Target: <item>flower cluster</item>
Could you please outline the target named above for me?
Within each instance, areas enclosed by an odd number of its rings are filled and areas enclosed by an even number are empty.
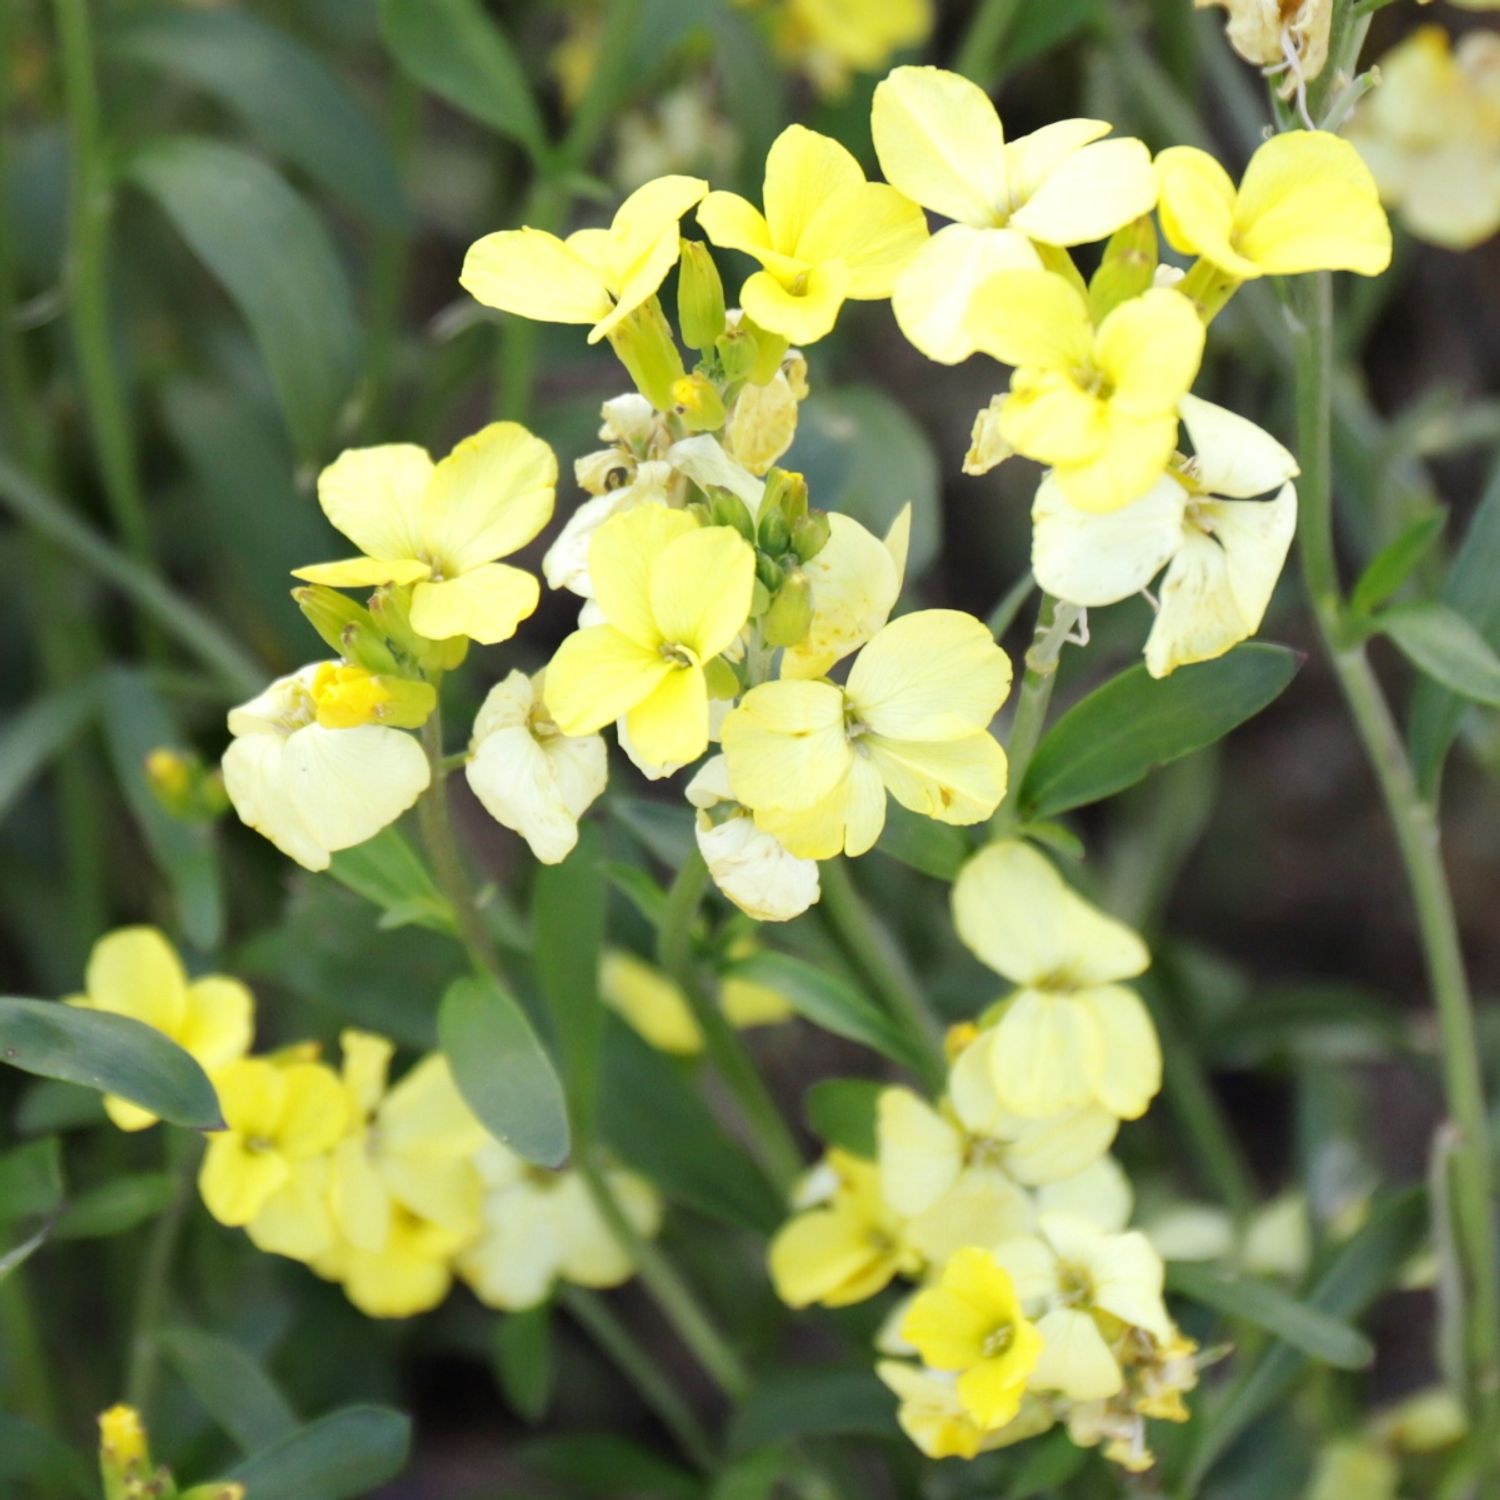
[[[220,975],[188,982],[177,954],[155,928],[126,928],[107,934],[92,949],[81,1004],[133,1018],[166,1034],[201,1064],[216,1089],[224,1128],[210,1134],[197,1182],[204,1204],[220,1224],[243,1228],[258,1249],[304,1262],[323,1278],[340,1283],[353,1304],[370,1317],[404,1317],[436,1307],[448,1293],[456,1272],[488,1306],[513,1311],[541,1303],[559,1280],[601,1289],[627,1281],[635,1269],[576,1172],[533,1169],[483,1129],[463,1100],[442,1054],[423,1056],[392,1084],[389,1074],[396,1047],[384,1037],[352,1029],[342,1033],[340,1069],[325,1063],[312,1043],[251,1056],[255,1004],[245,985]],[[654,1235],[661,1217],[655,1190],[632,1173],[609,1171],[611,1190],[639,1235]],[[114,1123],[127,1130],[143,1129],[155,1120],[126,1101],[106,1103]]]

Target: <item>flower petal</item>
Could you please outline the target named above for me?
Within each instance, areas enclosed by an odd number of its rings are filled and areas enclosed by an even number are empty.
[[[188,1016],[188,993],[186,975],[178,955],[160,931],[150,926],[120,928],[99,939],[91,950],[84,978],[90,1007],[136,1019],[178,1041]]]
[[[1149,151],[1140,140],[1121,137],[1086,146],[1064,157],[1044,176],[1033,193],[1010,218],[1011,226],[1048,245],[1071,246],[1103,240],[1126,224],[1150,212],[1157,200],[1157,183]]]
[[[968,316],[968,331],[976,347],[1001,362],[1017,367],[1036,366],[1067,372],[1090,362],[1094,333],[1083,297],[1062,275],[1044,270],[1005,270],[989,278],[973,295]]]
[[[1056,1308],[1043,1316],[1037,1326],[1044,1345],[1031,1378],[1033,1385],[1040,1389],[1059,1391],[1068,1398],[1079,1401],[1105,1400],[1119,1392],[1123,1384],[1122,1374],[1095,1321],[1086,1311],[1070,1308]]]
[[[555,235],[541,230],[523,228],[486,235],[469,247],[459,280],[461,285],[478,301],[490,307],[540,321],[592,325],[609,314],[614,303],[599,271]]]
[[[439,582],[425,581],[415,585],[410,614],[413,630],[431,641],[463,636],[483,645],[494,645],[510,639],[523,621],[533,614],[540,600],[540,587],[534,575],[505,563],[486,563]]]
[[[411,807],[430,782],[430,772],[425,755],[413,735],[374,724],[346,730],[329,730],[315,724],[299,730],[286,740],[282,766],[286,793],[302,826],[323,849],[333,852],[365,842]]]
[[[833,329],[844,300],[849,293],[850,277],[849,267],[836,261],[804,269],[797,273],[794,282],[767,271],[755,273],[741,286],[740,299],[744,312],[759,326],[804,346],[820,340]]]
[[[1300,472],[1296,459],[1285,447],[1256,424],[1224,408],[1188,394],[1181,397],[1177,408],[1193,445],[1196,461],[1196,477],[1208,494],[1244,501],[1273,492]]]
[[[775,681],[752,688],[724,721],[721,737],[730,783],[736,800],[754,809],[789,806],[808,807],[828,795],[846,772],[851,756],[843,725],[844,698],[841,690],[826,682]]]
[[[346,450],[318,475],[318,500],[329,522],[370,558],[390,561],[415,559],[419,552],[421,507],[434,466],[425,449],[411,444],[392,444]]]
[[[964,1141],[952,1124],[910,1089],[895,1087],[884,1090],[879,1097],[877,1123],[879,1181],[882,1199],[899,1215],[910,1218],[930,1208],[957,1180],[964,1158]]]
[[[1249,280],[1262,274],[1258,266],[1234,248],[1236,190],[1232,179],[1212,155],[1196,147],[1176,146],[1159,153],[1155,160],[1159,191],[1158,212],[1163,234],[1171,246],[1182,254],[1199,255],[1236,276]]]
[[[736,530],[725,525],[694,530],[671,541],[653,562],[650,577],[650,605],[657,629],[664,641],[688,648],[704,663],[727,648],[737,638],[748,617],[755,578],[755,553]]]
[[[921,815],[956,826],[970,826],[991,818],[1004,797],[1007,781],[1007,763],[1004,750],[987,731],[952,740],[936,741],[907,741],[872,735],[863,743],[887,791],[906,808]]]
[[[210,975],[196,981],[187,988],[185,1018],[177,1040],[206,1070],[212,1071],[245,1055],[253,1039],[254,999],[248,988],[238,980],[226,976]]]
[[[627,730],[639,757],[649,763],[682,766],[698,759],[708,747],[709,711],[706,681],[701,667],[670,667],[650,692],[627,711],[625,717]]]
[[[798,256],[817,266],[841,260],[849,271],[848,297],[867,300],[889,297],[898,277],[929,237],[925,216],[916,204],[884,183],[861,183],[838,193],[821,204],[810,218],[799,242]]]
[[[590,735],[622,716],[656,689],[673,667],[657,650],[642,645],[609,624],[578,630],[564,640],[546,670],[544,689],[547,711],[565,735]]]
[[[648,503],[612,517],[595,532],[589,548],[588,564],[595,600],[612,627],[654,653],[663,640],[652,611],[652,576],[657,562],[671,543],[699,529],[696,519],[686,512]]]
[[[1107,315],[1100,326],[1094,343],[1094,363],[1113,388],[1109,401],[1112,409],[1134,418],[1154,417],[1174,410],[1196,378],[1204,350],[1206,330],[1188,298],[1172,288],[1155,288],[1124,302]]]
[[[1148,1011],[1133,990],[1112,985],[1080,991],[1077,1002],[1088,1007],[1104,1049],[1095,1094],[1099,1103],[1122,1119],[1139,1119],[1161,1087],[1162,1062],[1159,1041]]]
[[[772,245],[779,252],[801,258],[800,241],[809,222],[826,202],[845,189],[862,185],[866,179],[855,158],[846,148],[833,139],[795,123],[784,129],[772,144],[767,155],[763,199]]]

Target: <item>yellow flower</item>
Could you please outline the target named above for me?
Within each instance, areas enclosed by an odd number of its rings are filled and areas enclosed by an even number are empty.
[[[100,1439],[100,1458],[107,1480],[129,1476],[144,1481],[151,1468],[147,1434],[138,1409],[118,1403],[99,1415],[98,1420]]]
[[[563,642],[545,673],[546,708],[565,735],[590,735],[623,715],[634,748],[647,762],[685,764],[700,757],[708,745],[709,713],[705,666],[736,639],[748,618],[754,581],[755,553],[737,532],[728,527],[699,527],[692,514],[647,504],[613,518],[598,530],[589,548],[589,572],[597,604],[607,623],[578,630]]]
[[[733,794],[791,853],[811,860],[862,854],[874,845],[884,824],[887,791],[908,809],[944,822],[967,826],[990,817],[1003,797],[1007,778],[1004,752],[987,730],[1010,686],[1011,664],[981,621],[955,610],[925,610],[906,615],[885,626],[857,655],[844,688],[825,681],[777,681],[754,687],[724,721],[722,740]]]
[[[378,1249],[365,1248],[339,1236],[312,1264],[317,1274],[341,1284],[352,1305],[371,1318],[407,1318],[439,1306],[452,1286],[452,1259],[472,1238],[415,1215],[398,1204],[393,1207],[386,1235]]]
[[[1153,577],[1166,567],[1156,617],[1145,648],[1150,675],[1163,678],[1181,665],[1217,658],[1259,629],[1290,547],[1296,524],[1295,459],[1282,445],[1248,420],[1190,395],[1182,397],[1178,408],[1194,445],[1194,457],[1166,474],[1140,498],[1106,515],[1090,514],[1071,505],[1051,478],[1042,481],[1033,506],[1032,568],[1039,587],[1056,597],[1087,608],[1117,602],[1146,589]]]
[[[1343,1438],[1326,1444],[1319,1452],[1305,1500],[1396,1500],[1402,1487],[1400,1464],[1396,1458],[1369,1439]]]
[[[991,1077],[1003,1107],[1027,1118],[1048,1118],[1093,1104],[1125,1119],[1139,1118],[1161,1085],[1161,1056],[1155,1030],[1140,997],[1116,982],[1143,973],[1151,959],[1136,933],[1092,906],[1068,887],[1045,856],[1020,841],[1002,841],[987,846],[964,865],[952,891],[955,924],[961,940],[983,961],[1020,988],[1000,1005],[990,1049]]]
[[[959,1374],[955,1392],[964,1410],[984,1431],[1002,1427],[1018,1413],[1029,1378],[1042,1352],[1042,1338],[1023,1312],[1010,1276],[990,1251],[975,1247],[959,1251],[948,1263],[937,1282],[916,1294],[903,1322],[902,1333],[930,1367]]]
[[[589,343],[603,339],[654,295],[679,258],[681,217],[706,194],[707,183],[696,177],[666,176],[641,186],[622,203],[608,228],[584,228],[564,238],[533,228],[495,232],[471,245],[460,276],[460,284],[484,305],[539,321],[591,325]]]
[[[1114,308],[1095,330],[1082,294],[1060,274],[1042,271],[1003,271],[990,278],[975,293],[969,309],[969,328],[977,348],[1016,368],[998,416],[998,435],[1018,453],[1051,467],[1062,494],[1079,509],[1101,512],[1117,509],[1144,494],[1165,470],[1177,443],[1177,401],[1190,389],[1200,366],[1205,338],[1203,324],[1188,299],[1171,288],[1155,288]]]
[[[933,67],[896,68],[874,91],[871,132],[886,179],[912,200],[954,222],[932,237],[897,279],[892,307],[904,334],[924,355],[947,364],[965,359],[979,346],[965,323],[969,302],[978,286],[998,270],[1041,270],[1044,262],[1031,243],[1063,248],[1099,240],[1153,209],[1158,194],[1147,147],[1136,139],[1100,140],[1112,129],[1106,121],[1065,119],[1008,144],[995,106],[979,86],[958,74]]]
[[[1237,280],[1324,270],[1348,270],[1375,276],[1388,268],[1392,251],[1390,228],[1371,173],[1349,141],[1323,131],[1293,131],[1274,136],[1254,152],[1237,191],[1230,177],[1212,156],[1196,147],[1172,147],[1158,155],[1159,214],[1165,238],[1179,252],[1200,256]]]
[[[85,994],[67,998],[70,1005],[131,1017],[159,1031],[192,1055],[212,1080],[227,1065],[244,1056],[252,1041],[255,1005],[250,991],[236,979],[214,974],[190,982],[174,949],[158,929],[143,926],[117,929],[94,943],[85,974]],[[154,1124],[158,1118],[140,1106],[115,1096],[106,1096],[105,1107],[110,1119],[122,1130],[136,1131]]]
[[[855,158],[837,141],[792,124],[774,142],[767,158],[763,196],[765,214],[739,195],[722,191],[710,192],[698,209],[699,222],[714,244],[747,253],[764,267],[745,282],[739,295],[742,309],[758,326],[805,345],[831,332],[844,299],[875,300],[889,297],[897,276],[928,236],[922,210],[892,187],[867,182]]]
[[[1264,67],[1284,67],[1288,76],[1282,87],[1282,97],[1290,97],[1300,78],[1304,83],[1317,77],[1326,65],[1332,17],[1332,0],[1194,0],[1195,9],[1221,6],[1227,11],[1226,34],[1235,51],[1246,61]]]
[[[322,1064],[295,1062],[284,1067],[264,1058],[246,1058],[229,1065],[219,1076],[216,1087],[227,1130],[211,1133],[199,1178],[200,1192],[211,1215],[226,1226],[247,1227],[259,1247],[308,1261],[324,1250],[332,1239],[333,1227],[327,1204],[329,1154],[347,1130],[350,1110],[346,1092],[335,1073]]]
[[[820,92],[833,98],[847,92],[851,72],[875,72],[895,53],[925,41],[934,23],[931,0],[882,0],[876,5],[864,0],[784,0],[776,36],[777,52],[805,70]]]
[[[418,445],[396,444],[346,451],[318,476],[319,502],[330,523],[360,549],[362,557],[296,569],[293,576],[314,583],[347,589],[412,583],[411,628],[430,641],[463,636],[485,645],[506,641],[537,606],[540,590],[532,574],[498,561],[529,543],[552,516],[558,464],[550,447],[517,423],[500,421],[463,440],[437,465]]]
[[[790,1307],[801,1308],[817,1303],[829,1307],[847,1306],[878,1294],[896,1275],[914,1273],[922,1259],[904,1243],[901,1223],[880,1196],[876,1165],[837,1148],[829,1152],[826,1164],[833,1179],[829,1198],[790,1218],[772,1240],[767,1261],[777,1294]]]
[[[263,834],[284,853],[309,870],[328,869],[331,853],[363,843],[408,810],[430,783],[430,767],[419,743],[409,734],[374,721],[347,728],[328,728],[321,722],[330,694],[344,711],[350,702],[339,664],[322,663],[276,680],[262,694],[229,712],[228,727],[233,739],[222,761],[226,792],[242,822]]]
[[[544,708],[541,673],[533,678],[515,670],[490,690],[475,721],[465,773],[468,784],[492,818],[524,837],[536,859],[552,865],[565,859],[577,843],[579,818],[604,790],[607,780],[607,750],[599,736],[564,737]]]
[[[981,1453],[1011,1445],[1047,1431],[1056,1421],[1048,1404],[1029,1395],[1024,1397],[1016,1416],[999,1428],[986,1430],[969,1415],[958,1395],[957,1380],[951,1372],[930,1370],[901,1360],[881,1360],[876,1365],[876,1375],[901,1400],[896,1416],[903,1430],[925,1456],[936,1459],[953,1457],[973,1459]]]

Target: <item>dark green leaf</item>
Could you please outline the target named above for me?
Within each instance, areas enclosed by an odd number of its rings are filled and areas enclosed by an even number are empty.
[[[512,1410],[526,1422],[535,1425],[545,1417],[551,1405],[556,1381],[551,1304],[544,1302],[531,1309],[504,1314],[496,1326],[493,1349],[495,1369],[503,1393]]]
[[[788,1453],[779,1448],[757,1450],[731,1462],[719,1471],[707,1500],[772,1500],[782,1479],[787,1475],[790,1461]]]
[[[101,1096],[92,1089],[52,1079],[40,1079],[27,1089],[16,1112],[15,1122],[17,1133],[27,1136],[55,1133],[97,1125],[107,1121]]]
[[[853,985],[801,959],[785,954],[762,951],[732,966],[731,973],[764,985],[781,995],[797,1013],[823,1029],[860,1043],[905,1066],[921,1068],[925,1063],[902,1032]]]
[[[899,1437],[895,1416],[896,1401],[867,1364],[854,1368],[785,1368],[768,1374],[746,1399],[732,1422],[730,1442],[736,1452],[746,1452],[791,1439],[832,1435]]]
[[[54,1136],[23,1145],[0,1156],[0,1282],[46,1241],[55,1223],[63,1197],[63,1184],[60,1143]]]
[[[396,1411],[376,1406],[351,1406],[323,1418],[262,1449],[236,1467],[228,1477],[240,1481],[256,1500],[353,1500],[396,1476],[407,1464],[411,1436],[409,1419]]]
[[[1035,1500],[1039,1497],[1062,1492],[1062,1488],[1087,1462],[1090,1450],[1073,1443],[1064,1431],[1056,1431],[1022,1447],[1020,1451],[1025,1454],[1025,1459],[1011,1484],[1005,1491],[1004,1500]]]
[[[611,797],[605,805],[648,854],[674,870],[680,868],[695,847],[692,809],[680,805],[627,797]]]
[[[597,1092],[604,1009],[599,992],[599,972],[605,934],[608,884],[601,862],[601,839],[595,826],[581,827],[578,844],[563,863],[541,867],[534,880],[532,906],[532,949],[539,985],[555,1020],[565,1069],[571,1115],[580,1131],[587,1131],[593,1115]]]
[[[638,866],[620,861],[605,861],[602,867],[609,880],[627,899],[652,927],[659,927],[665,910],[666,894],[650,875]]]
[[[1383,604],[1401,588],[1441,534],[1446,521],[1446,511],[1436,510],[1421,516],[1412,522],[1373,558],[1356,583],[1350,595],[1350,606],[1357,614],[1369,613]]]
[[[170,1122],[199,1130],[224,1129],[213,1087],[195,1059],[160,1032],[136,1020],[123,1016],[46,1001],[0,997],[0,1061],[34,1074],[80,1084],[129,1100]]]
[[[1230,1316],[1256,1325],[1325,1364],[1344,1369],[1363,1369],[1374,1359],[1374,1346],[1364,1334],[1319,1309],[1297,1300],[1269,1282],[1190,1263],[1174,1263],[1168,1266],[1167,1289]]]
[[[76,1496],[81,1500],[95,1500],[99,1492],[97,1480],[74,1450],[50,1433],[12,1414],[0,1409],[0,1481],[27,1481],[36,1488],[15,1492],[21,1494],[42,1493],[42,1487]]]
[[[1042,740],[1027,772],[1021,793],[1022,808],[1029,817],[1049,817],[1105,798],[1143,779],[1151,770],[1216,741],[1267,706],[1289,685],[1301,662],[1298,654],[1286,648],[1262,643],[1243,644],[1218,660],[1181,668],[1166,679],[1152,680],[1143,664],[1131,668],[1093,692],[1063,715]]]
[[[606,1028],[600,1102],[600,1131],[612,1148],[632,1167],[653,1181],[668,1198],[715,1220],[764,1234],[774,1229],[784,1217],[784,1205],[739,1144],[728,1137],[697,1093],[686,1083],[678,1065],[652,1048],[619,1018],[609,1018]]]
[[[453,981],[441,1000],[438,1023],[440,1045],[448,1058],[460,1092],[488,1131],[528,1161],[554,1168],[561,1166],[570,1152],[570,1132],[562,1087],[549,1057],[518,1002],[491,978],[466,977]]]
[[[382,909],[386,916],[380,925],[387,929],[416,924],[451,934],[455,929],[452,908],[439,891],[423,859],[394,825],[362,844],[333,854],[328,873],[347,887]]]
[[[955,878],[959,869],[972,852],[972,844],[961,829],[914,813],[892,802],[888,810],[886,823],[876,847],[883,853],[910,867],[935,878],[950,881]]]
[[[1041,57],[1063,43],[1093,21],[1107,0],[1050,0],[1046,5],[1021,5],[1007,36],[1000,61],[1005,74]]]
[[[881,1094],[891,1085],[875,1080],[834,1078],[822,1080],[811,1087],[806,1096],[804,1108],[809,1126],[828,1145],[841,1147],[859,1156],[872,1159],[876,1156],[878,1102]]]
[[[1376,625],[1420,671],[1462,697],[1493,707],[1500,706],[1500,656],[1465,618],[1447,605],[1431,603],[1398,606],[1377,616]]]
[[[104,33],[104,45],[116,55],[185,80],[219,99],[273,149],[334,192],[384,224],[399,223],[403,217],[401,187],[390,151],[374,124],[339,78],[309,48],[247,11],[227,9],[171,9],[130,13],[117,18]]]
[[[0,821],[36,776],[45,770],[50,761],[66,749],[99,711],[99,684],[94,678],[69,685],[34,699],[23,709],[12,716],[0,735]]]
[[[164,1354],[206,1412],[246,1455],[282,1443],[298,1430],[297,1415],[257,1360],[235,1342],[187,1326],[164,1331],[160,1340]]]
[[[1239,1068],[1262,1065],[1275,1056],[1343,1063],[1370,1062],[1408,1051],[1410,1044],[1401,1015],[1387,998],[1351,983],[1309,983],[1257,993],[1247,1004],[1204,1029],[1203,1044],[1210,1059]]]
[[[428,89],[462,111],[522,144],[537,159],[547,154],[546,132],[523,65],[506,35],[477,0],[379,0],[383,40],[395,63]]]
[[[159,694],[141,671],[119,668],[110,670],[105,680],[103,725],[109,754],[119,786],[160,869],[172,886],[184,934],[194,946],[210,951],[221,942],[223,923],[223,894],[215,828],[211,825],[187,822],[171,815],[160,802],[146,776],[146,759],[154,749],[183,744],[183,736]]]
[[[564,1436],[537,1438],[521,1446],[520,1459],[527,1469],[559,1483],[572,1496],[596,1496],[603,1500],[622,1500],[626,1497],[649,1497],[653,1500],[698,1500],[702,1489],[698,1478],[633,1440],[610,1433],[572,1433]]]
[[[354,383],[360,341],[346,275],[324,226],[309,205],[265,162],[237,148],[209,140],[180,137],[155,141],[129,158],[128,175],[154,199],[242,312],[262,353],[294,443],[305,458],[319,454]]]
[[[167,1173],[146,1173],[117,1177],[79,1195],[70,1201],[58,1219],[52,1236],[58,1240],[102,1238],[125,1232],[157,1216],[172,1202],[178,1190],[177,1178]]]

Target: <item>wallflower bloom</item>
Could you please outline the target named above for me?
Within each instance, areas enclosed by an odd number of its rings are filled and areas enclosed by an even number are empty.
[[[1033,507],[1032,567],[1039,586],[1052,595],[1086,608],[1114,603],[1144,589],[1163,567],[1167,568],[1156,618],[1146,645],[1146,662],[1153,677],[1167,676],[1180,665],[1217,658],[1259,629],[1296,528],[1295,459],[1282,445],[1248,420],[1198,398],[1184,395],[1178,407],[1194,446],[1194,457],[1165,475],[1137,501],[1107,515],[1090,514],[1072,507],[1051,479],[1043,479]]]
[[[1147,147],[1136,139],[1101,140],[1112,128],[1106,121],[1065,119],[1008,144],[995,106],[979,86],[958,74],[933,67],[906,66],[896,69],[875,90],[872,115],[873,139],[884,175],[907,197],[954,222],[933,235],[901,273],[893,293],[893,309],[904,334],[923,353],[943,363],[956,363],[980,348],[965,322],[972,293],[991,275],[1000,270],[1041,270],[1043,262],[1031,242],[1061,248],[1099,240],[1153,209],[1158,194]]]
[[[782,132],[768,153],[763,194],[764,214],[741,196],[721,190],[709,193],[698,209],[698,221],[715,245],[746,252],[763,266],[742,285],[739,304],[757,326],[806,345],[831,332],[844,299],[877,300],[890,296],[897,275],[928,237],[925,219],[919,207],[889,185],[867,182],[855,158],[841,144],[794,124]]]
[[[1282,88],[1282,97],[1289,97],[1296,87],[1298,76],[1305,82],[1316,78],[1326,65],[1332,17],[1332,0],[1194,0],[1195,9],[1222,6],[1228,13],[1225,32],[1233,48],[1246,61],[1263,67],[1285,65],[1288,76]]]
[[[985,1429],[969,1414],[959,1396],[956,1377],[950,1372],[927,1369],[901,1360],[881,1360],[876,1367],[877,1376],[900,1400],[896,1418],[904,1431],[922,1453],[932,1459],[955,1457],[967,1459],[1036,1436],[1052,1427],[1055,1419],[1046,1403],[1024,1395],[1016,1416],[997,1429]]]
[[[175,951],[158,929],[142,926],[116,929],[93,944],[85,974],[85,994],[68,997],[69,1005],[130,1017],[156,1029],[192,1055],[210,1078],[248,1052],[253,1033],[254,1001],[250,991],[238,980],[215,974],[190,981]],[[114,1096],[105,1096],[105,1108],[112,1122],[123,1130],[136,1131],[156,1123],[157,1117],[133,1102]]]
[[[330,729],[320,721],[332,706],[342,717],[348,710],[348,687],[337,663],[322,663],[274,681],[262,694],[229,712],[228,727],[234,738],[223,757],[224,787],[242,822],[266,836],[284,853],[311,871],[327,869],[333,852],[363,843],[408,810],[431,782],[426,755],[412,735],[376,722]]]
[[[754,580],[754,550],[730,527],[699,527],[693,515],[649,504],[616,517],[598,530],[590,546],[589,569],[597,606],[608,623],[581,628],[563,642],[545,673],[546,708],[565,735],[589,735],[623,715],[635,750],[648,762],[686,764],[701,755],[708,745],[709,707],[704,667],[737,638],[748,617]]]
[[[464,773],[471,788],[492,817],[525,838],[534,856],[543,863],[554,864],[564,860],[577,843],[579,818],[606,788],[607,752],[603,739],[596,735],[565,737],[548,715],[543,701],[543,674],[532,677],[515,670],[489,691],[476,719]]]
[[[341,1283],[350,1302],[368,1317],[387,1319],[410,1317],[437,1307],[447,1296],[453,1281],[452,1259],[466,1245],[468,1237],[424,1219],[397,1205],[393,1210],[387,1233],[379,1249],[366,1249],[340,1236],[312,1261],[312,1269],[326,1279]]]
[[[998,434],[1018,453],[1051,467],[1060,492],[1077,508],[1097,512],[1115,510],[1142,495],[1163,473],[1177,444],[1177,404],[1197,378],[1206,332],[1191,303],[1176,289],[1156,288],[1120,304],[1094,329],[1083,295],[1063,276],[1045,271],[1002,271],[985,282],[971,300],[968,325],[977,348],[1016,368],[998,416]]]
[[[778,1296],[790,1307],[801,1308],[817,1303],[829,1307],[847,1306],[878,1294],[896,1275],[915,1273],[922,1259],[903,1242],[901,1222],[880,1195],[876,1165],[837,1148],[829,1152],[825,1163],[832,1173],[832,1188],[827,1198],[793,1217],[778,1231],[769,1248],[769,1271]]]
[[[1010,688],[1011,664],[981,621],[955,610],[926,610],[906,615],[885,626],[857,655],[844,688],[825,681],[778,681],[754,687],[724,722],[722,738],[732,792],[791,853],[815,860],[863,853],[873,846],[884,824],[887,791],[909,809],[940,821],[966,826],[988,818],[1005,795],[1006,756],[987,728]]]
[[[1075,894],[1041,853],[1017,840],[988,845],[963,867],[953,889],[953,914],[960,939],[984,962],[1020,987],[999,1006],[990,1058],[995,1089],[1006,1109],[1031,1118],[1047,1118],[1093,1103],[1124,1119],[1139,1118],[1161,1085],[1161,1057],[1155,1030],[1139,997],[1116,982],[1143,973],[1151,959],[1140,937]]]
[[[653,296],[679,257],[681,217],[706,194],[708,183],[696,177],[666,176],[641,186],[620,205],[609,228],[584,228],[564,238],[533,228],[495,232],[470,246],[459,283],[482,304],[538,321],[591,325],[588,342],[598,342]]]
[[[933,20],[931,0],[884,0],[875,6],[858,0],[783,0],[776,40],[778,53],[804,69],[824,95],[841,96],[849,86],[851,72],[876,72],[894,52],[922,43],[931,31]]]
[[[963,1249],[950,1260],[936,1284],[916,1294],[903,1322],[902,1333],[930,1367],[958,1373],[956,1392],[964,1411],[985,1431],[1002,1427],[1017,1415],[1030,1376],[1042,1352],[1042,1340],[1033,1324],[1024,1316],[1012,1280],[991,1252],[978,1248]]]
[[[1171,147],[1155,158],[1160,191],[1158,208],[1163,234],[1177,251],[1202,257],[1238,281],[1322,270],[1348,270],[1375,276],[1388,268],[1392,251],[1390,228],[1371,174],[1350,142],[1323,131],[1291,131],[1274,136],[1255,151],[1237,190],[1222,166],[1203,149],[1185,146]]]
[[[496,644],[509,639],[539,603],[540,587],[532,574],[498,561],[530,542],[552,516],[558,464],[551,448],[515,422],[498,422],[461,441],[436,465],[424,449],[407,443],[348,450],[319,475],[318,500],[330,523],[358,547],[364,556],[293,570],[304,581],[345,589],[412,583],[411,625],[418,634],[433,641],[463,636],[482,644]]]

